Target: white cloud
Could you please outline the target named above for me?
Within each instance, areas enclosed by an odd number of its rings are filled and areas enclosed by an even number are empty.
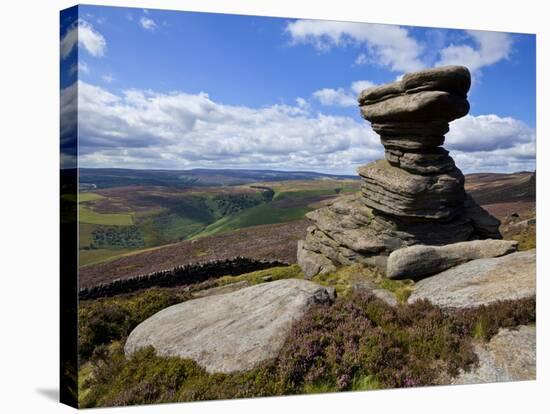
[[[154,31],[157,27],[157,25],[153,19],[143,16],[140,19],[140,23],[141,25],[144,29]]]
[[[69,70],[70,74],[72,75],[78,72],[80,74],[89,74],[89,71],[90,73],[89,67],[86,62],[85,62],[81,60],[77,63],[72,64]]]
[[[367,63],[368,61],[367,55],[364,53],[360,53],[357,57],[354,63],[356,64],[354,65],[362,65]]]
[[[358,105],[357,101],[349,92],[342,88],[335,89],[329,88],[324,88],[314,92],[312,95],[316,99],[323,105],[330,106],[341,106],[345,107]]]
[[[375,86],[376,86],[376,84],[370,81],[366,80],[360,80],[353,82],[351,85],[351,90],[358,95],[365,89],[371,88]]]
[[[448,65],[452,64],[463,65],[468,67],[473,73],[484,67],[498,62],[504,59],[508,59],[512,49],[513,41],[512,37],[508,33],[469,30],[465,32],[473,41],[476,46],[475,48],[467,44],[452,44],[444,48],[440,52],[440,58],[436,65]]]
[[[449,149],[458,166],[466,172],[511,172],[525,170],[534,170],[536,161],[536,134],[534,130],[522,122],[510,117],[500,117],[495,114],[474,116],[470,115],[452,122],[450,130],[446,137],[445,147]]]
[[[464,32],[468,41],[453,43],[443,47],[444,36],[438,36],[431,40],[427,39],[428,47],[417,40],[407,28],[391,25],[312,20],[297,20],[288,23],[285,30],[290,36],[292,45],[301,44],[309,44],[321,52],[325,52],[334,47],[342,47],[353,45],[366,48],[355,59],[354,65],[375,64],[385,67],[391,71],[401,73],[398,78],[404,73],[416,71],[428,66],[457,65],[467,66],[474,75],[481,69],[505,59],[509,59],[513,45],[513,36],[507,33],[484,31],[468,30]]]
[[[518,144],[510,148],[504,149],[498,149],[490,151],[462,152],[464,151],[450,151],[457,165],[465,172],[505,172],[534,171],[536,167],[536,146],[534,142],[523,144]]]
[[[299,99],[296,105],[274,105],[260,108],[226,105],[212,101],[206,93],[192,94],[176,92],[166,94],[139,90],[130,90],[120,94],[113,94],[100,87],[79,81],[78,88],[80,166],[93,167],[172,168],[253,168],[324,171],[354,174],[355,168],[383,156],[383,148],[378,137],[366,122],[358,117],[336,116],[310,112]],[[481,115],[453,122],[446,144],[460,167],[466,172],[483,171],[514,171],[524,169],[534,169],[535,133],[519,121],[494,115]],[[62,116],[67,116],[67,128],[74,123],[75,85],[62,91]]]
[[[309,104],[306,99],[305,99],[301,97],[297,97],[295,100],[295,101],[299,108],[306,109],[310,108],[309,107]]]
[[[316,91],[311,95],[324,106],[334,106],[349,107],[358,105],[357,97],[363,89],[371,88],[377,84],[367,80],[359,80],[352,83],[349,89],[341,88],[333,89],[335,88],[324,88]]]
[[[72,51],[77,45],[84,48],[89,54],[96,57],[100,57],[104,55],[106,48],[106,42],[103,36],[93,28],[91,24],[82,19],[78,19],[68,30],[61,40],[60,47],[61,58],[63,59],[67,58]]]
[[[366,47],[368,55],[372,56],[374,61],[383,66],[387,67],[392,71],[406,72],[419,70],[425,66],[420,57],[425,47],[412,37],[407,29],[398,26],[390,25],[312,20],[297,20],[287,24],[285,31],[291,36],[292,44],[310,44],[320,51],[326,51],[335,46],[342,46],[350,44],[354,44]],[[360,63],[367,63],[367,54],[357,57]]]
[[[382,148],[376,135],[366,122],[348,117],[313,114],[300,106],[276,105],[260,108],[226,105],[212,101],[206,93],[188,94],[181,92],[166,94],[137,90],[131,90],[119,95],[112,94],[104,89],[79,81],[79,126],[81,165],[94,166],[121,166],[167,168],[215,167],[242,168],[268,168],[352,172],[358,165],[382,156]]]
[[[102,78],[105,82],[110,84],[111,83],[113,82],[114,78],[112,74],[109,73],[104,75],[103,74]]]
[[[500,117],[493,114],[476,116],[468,115],[451,123],[449,132],[446,137],[446,146],[450,149],[472,152],[511,148],[517,145],[535,141],[535,132],[524,123],[511,117]]]

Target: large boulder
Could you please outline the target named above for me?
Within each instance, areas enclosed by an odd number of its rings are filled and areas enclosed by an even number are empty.
[[[536,380],[536,326],[520,326],[517,330],[502,329],[486,344],[475,344],[475,351],[479,360],[479,366],[469,372],[461,372],[458,377],[452,380],[451,384],[469,384],[513,381]]]
[[[478,240],[462,242],[441,246],[416,245],[399,249],[392,252],[389,256],[387,263],[386,276],[391,279],[418,279],[441,272],[454,266],[476,259],[498,257],[517,251],[518,241],[484,239],[486,240]]]
[[[275,357],[283,343],[294,321],[302,315],[311,304],[333,301],[335,295],[334,290],[309,281],[296,279],[287,279],[257,285],[239,290],[235,292],[196,299],[168,307],[144,321],[131,332],[125,344],[125,352],[127,356],[144,347],[152,346],[159,355],[180,357],[193,359],[207,371],[227,373],[251,369],[260,362]]]
[[[495,302],[501,300],[514,300],[536,296],[536,249],[527,251],[518,252],[495,258],[478,259],[460,265],[420,281],[415,285],[415,289],[407,301],[411,303],[424,298],[436,305],[446,308],[470,308]]]

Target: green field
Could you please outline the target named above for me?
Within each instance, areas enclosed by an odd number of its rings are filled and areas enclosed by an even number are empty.
[[[192,238],[212,235],[247,227],[258,225],[279,223],[297,220],[304,218],[305,214],[312,209],[306,206],[286,208],[279,208],[271,204],[264,204],[259,206],[248,209],[230,216],[223,218],[208,226],[202,231]]]
[[[306,213],[313,210],[312,201],[344,193],[352,192],[357,190],[355,182],[328,180],[318,180],[309,182],[290,182],[272,183],[275,193],[272,202],[259,205],[222,218],[206,227],[203,231],[197,234],[192,238],[208,236],[247,227],[259,225],[272,224],[303,219]]]
[[[173,214],[169,214],[151,218],[143,222],[139,226],[143,233],[146,246],[157,246],[174,242],[175,241],[184,240],[192,235],[201,231],[208,223],[191,218],[184,217]]]
[[[259,225],[282,223],[303,219],[306,213],[318,207],[322,200],[358,189],[358,180],[349,180],[322,179],[318,180],[295,180],[260,183],[242,186],[182,189],[159,187],[122,188],[118,191],[103,191],[99,194],[88,192],[79,194],[79,209],[81,266],[112,259],[126,253],[186,240],[233,231],[238,229]]]
[[[91,209],[83,204],[79,204],[79,222],[82,223],[94,224],[103,225],[111,225],[128,226],[134,224],[132,214],[128,213],[99,213]]]
[[[78,197],[79,202],[86,202],[93,201],[101,199],[105,198],[104,197],[98,194],[92,193],[80,193],[79,192]]]

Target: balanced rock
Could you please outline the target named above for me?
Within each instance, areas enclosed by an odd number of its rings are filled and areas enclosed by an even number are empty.
[[[499,257],[473,260],[424,279],[415,284],[415,288],[408,300],[409,304],[419,300],[427,300],[434,304],[444,308],[472,308],[502,300],[516,300],[536,296],[536,251],[534,250],[518,252]]]
[[[359,168],[358,173],[363,182],[361,193],[350,197],[346,196],[329,205],[306,215],[312,222],[303,241],[298,245],[298,263],[308,278],[322,272],[330,272],[340,265],[362,263],[385,267],[388,256],[393,250],[417,244],[439,245],[486,238],[500,239],[499,221],[479,206],[464,190],[464,176],[446,150],[441,147],[450,122],[467,114],[469,107],[467,95],[470,85],[470,73],[465,67],[447,66],[405,75],[400,81],[364,90],[358,98],[361,115],[372,124],[372,128],[380,137],[385,150],[385,158]]]
[[[416,245],[399,249],[392,252],[389,256],[387,263],[386,276],[391,279],[403,279],[407,278],[417,280],[424,277],[438,273],[450,268],[469,261],[484,258],[489,258],[502,256],[517,251],[518,241],[513,241],[485,239],[487,240],[480,240],[461,242],[440,246]]]
[[[324,287],[312,282],[298,279],[285,279],[244,288],[231,293],[222,294],[195,299],[165,308],[138,325],[130,334],[125,345],[125,352],[128,356],[141,348],[152,346],[159,355],[180,357],[193,359],[209,373],[218,372],[227,373],[251,369],[258,363],[276,356],[295,320],[300,318],[310,305],[332,301],[335,296],[334,289]]]
[[[521,326],[516,329],[502,329],[486,344],[476,344],[474,349],[479,359],[479,366],[469,372],[462,371],[459,376],[452,380],[451,384],[468,384],[531,380],[536,380],[536,326]]]

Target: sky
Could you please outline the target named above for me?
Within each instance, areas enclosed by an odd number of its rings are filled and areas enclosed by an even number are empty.
[[[79,167],[155,168],[161,169],[222,168],[296,170],[355,175],[357,167],[383,157],[383,148],[378,137],[360,116],[356,98],[362,89],[398,80],[404,73],[447,64],[459,64],[470,68],[473,82],[469,95],[471,108],[468,116],[452,122],[444,145],[464,172],[510,172],[535,169],[535,93],[535,35],[375,24],[293,19],[96,6],[79,6],[61,14],[60,45],[62,139],[62,162],[71,155],[63,150],[63,142],[78,130]]]

